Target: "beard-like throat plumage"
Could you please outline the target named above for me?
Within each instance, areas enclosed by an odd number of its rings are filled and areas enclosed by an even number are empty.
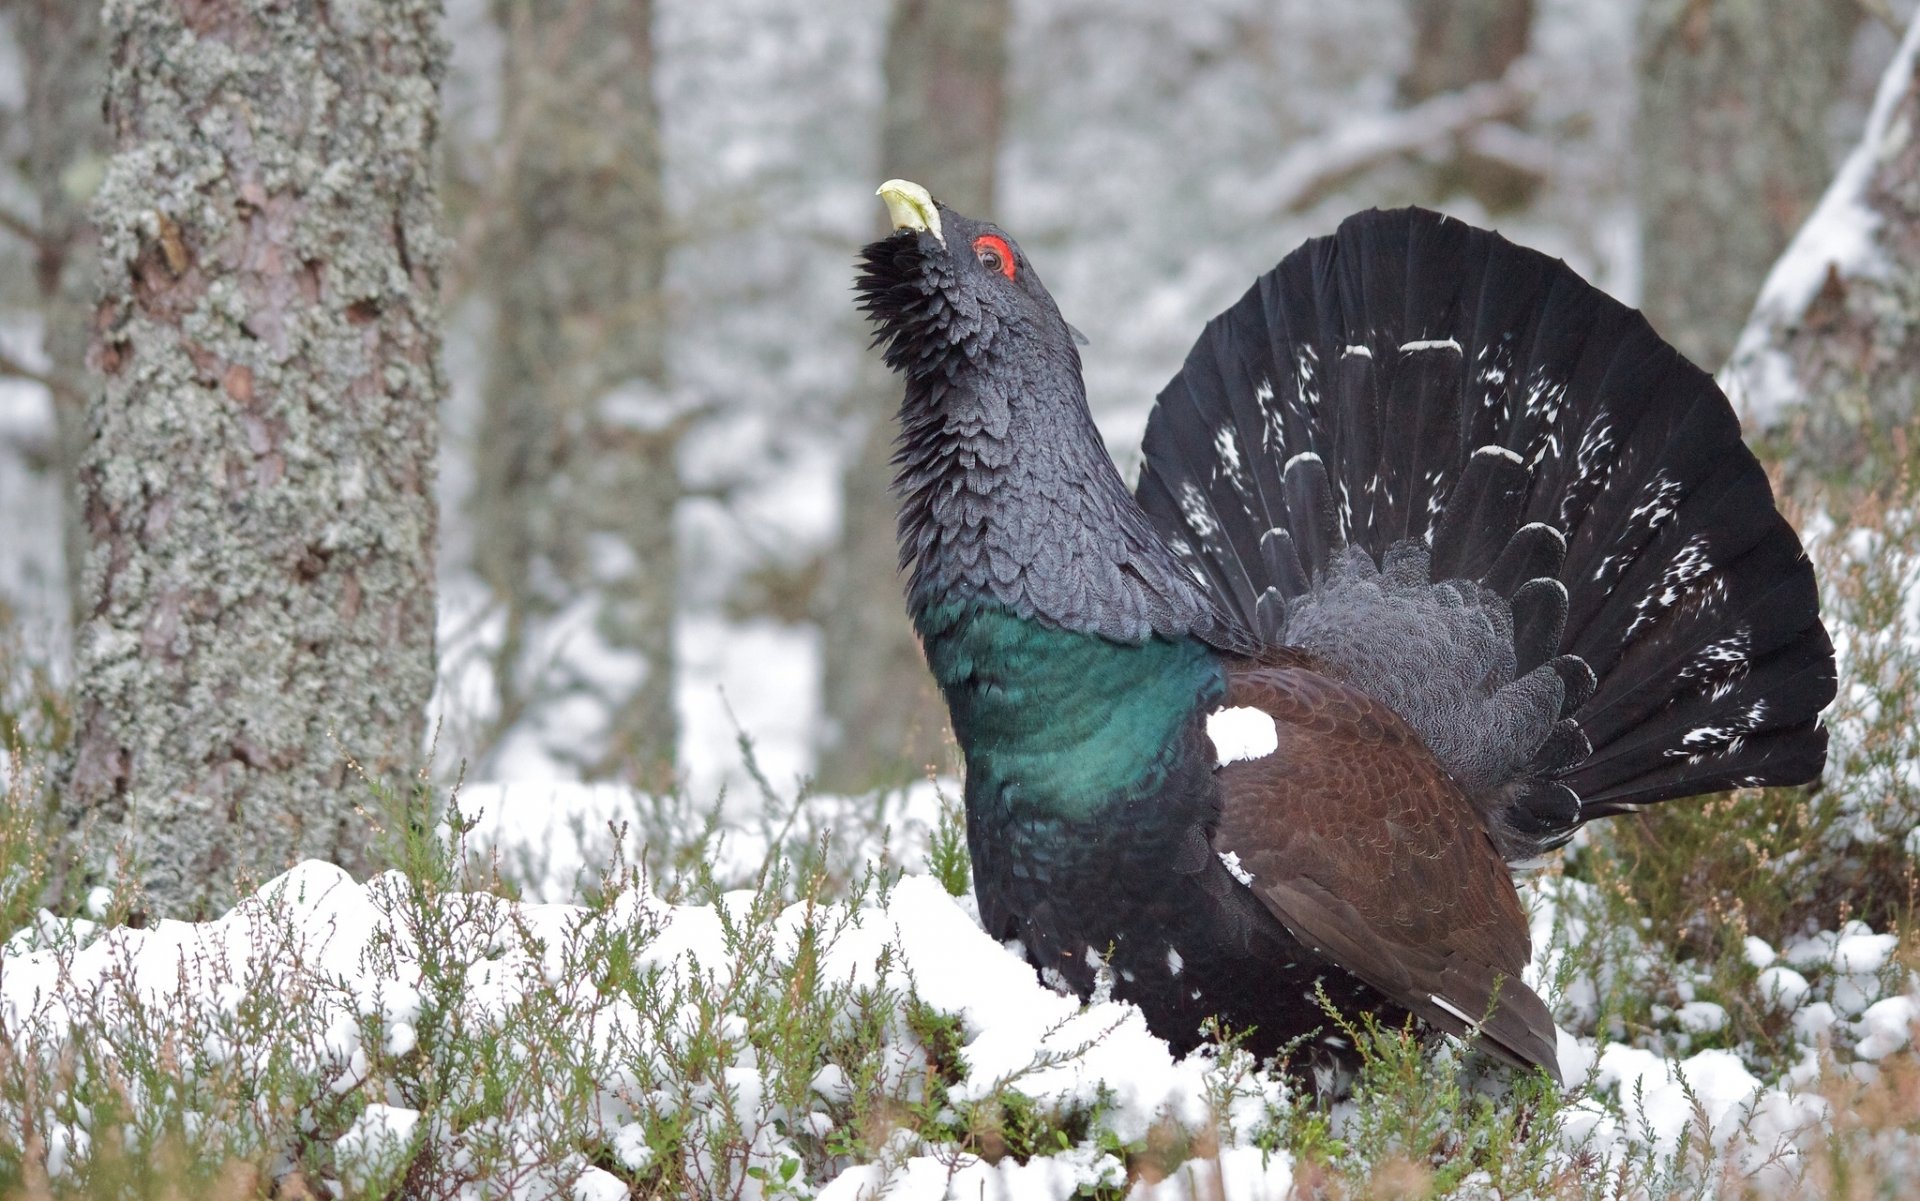
[[[1136,644],[1151,638],[1196,638],[1233,649],[1251,649],[1251,639],[1219,608],[1154,531],[1119,476],[1088,411],[1077,348],[1051,302],[1036,311],[1010,311],[964,283],[942,247],[927,235],[904,231],[865,248],[859,290],[888,362],[904,379],[894,486],[900,501],[900,566],[909,573],[908,605],[917,612],[936,601],[974,594],[1043,624]]]

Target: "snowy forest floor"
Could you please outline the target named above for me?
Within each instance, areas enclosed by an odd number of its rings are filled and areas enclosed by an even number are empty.
[[[1820,789],[1739,792],[1602,824],[1522,884],[1535,918],[1533,985],[1550,998],[1560,1025],[1564,1092],[1493,1066],[1457,1043],[1427,1045],[1340,1014],[1370,1058],[1350,1098],[1328,1107],[1222,1043],[1177,1062],[1129,1004],[1056,995],[977,926],[952,785],[857,799],[787,794],[761,776],[757,819],[722,820],[755,805],[582,786],[368,789],[367,819],[392,870],[362,883],[325,864],[299,864],[214,922],[127,926],[134,899],[100,890],[45,909],[46,809],[65,725],[60,697],[16,655],[0,684],[0,740],[18,746],[0,794],[0,1197],[439,1197],[1052,1197],[1904,1197],[1920,1174],[1920,934],[1920,498],[1910,483],[1866,497],[1821,492],[1802,514],[1842,664],[1830,767]]]

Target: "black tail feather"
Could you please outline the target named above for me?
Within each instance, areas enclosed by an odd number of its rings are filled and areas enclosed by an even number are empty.
[[[1556,692],[1524,691],[1562,716],[1492,803],[1520,846],[1554,844],[1587,819],[1674,797],[1738,785],[1805,782],[1821,770],[1827,737],[1816,716],[1834,694],[1834,665],[1810,566],[1714,382],[1659,339],[1643,319],[1547,257],[1430,212],[1363,213],[1291,256],[1209,326],[1150,417],[1138,498],[1172,545],[1264,639],[1286,639],[1291,604],[1339,573],[1349,542],[1384,568],[1395,545],[1410,540],[1431,548],[1431,580],[1473,580],[1480,586],[1447,594],[1413,585],[1396,604],[1432,606],[1439,626],[1458,621],[1461,602],[1512,639],[1512,653],[1450,717],[1442,700],[1395,682],[1432,744],[1453,742],[1447,721],[1488,720],[1490,696],[1511,707],[1521,680],[1545,663],[1563,685]],[[1367,643],[1366,612],[1344,633],[1321,603],[1311,617],[1326,656],[1355,674],[1423,671],[1419,655],[1452,653],[1467,626],[1450,626],[1396,658]]]

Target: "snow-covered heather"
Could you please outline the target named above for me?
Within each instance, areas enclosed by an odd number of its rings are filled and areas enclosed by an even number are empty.
[[[1173,1059],[1131,1005],[1104,999],[1084,1006],[1041,985],[1023,960],[980,930],[971,904],[922,874],[856,889],[852,901],[778,903],[803,891],[791,880],[723,893],[711,904],[668,904],[634,871],[614,870],[596,904],[516,902],[387,874],[359,884],[334,867],[308,862],[272,882],[217,921],[134,930],[44,916],[0,947],[0,1042],[81,1096],[110,1076],[121,1078],[138,1138],[183,1131],[195,1148],[268,1156],[275,1168],[376,1191],[417,1158],[450,1177],[522,1197],[614,1197],[627,1180],[664,1179],[663,1153],[706,1192],[746,1196],[1052,1198],[1095,1186],[1136,1197],[1284,1198],[1298,1166],[1282,1145],[1299,1098],[1238,1056]],[[1896,939],[1855,922],[1776,948],[1751,938],[1744,953],[1758,972],[1751,996],[1693,1000],[1662,1023],[1664,1046],[1562,1031],[1561,1064],[1573,1092],[1539,1136],[1560,1168],[1596,1179],[1733,1180],[1787,1189],[1819,1147],[1837,1081],[1864,1080],[1910,1056],[1920,982],[1892,959]],[[468,786],[460,807],[483,814],[470,838],[547,872],[530,894],[570,887],[609,847],[584,833],[610,820],[644,823],[645,800],[605,788]],[[1590,1030],[1602,981],[1586,977],[1595,887],[1549,873],[1530,882],[1538,954],[1529,981],[1556,994],[1563,1024]],[[1688,1048],[1725,1025],[1727,1004],[1788,1012],[1799,1053],[1785,1074],[1763,1080],[1739,1047]],[[1,1121],[42,1131],[57,1179],[113,1121],[46,1097],[24,1112],[19,1092],[0,1088]],[[967,1132],[1011,1104],[1044,1115],[1059,1134],[1022,1154],[992,1154]],[[938,806],[931,787],[895,801],[895,860],[918,866]],[[1165,1179],[1129,1178],[1124,1153],[1178,1140],[1198,1149]],[[721,870],[751,873],[775,835],[733,833],[711,850]],[[1335,1107],[1334,1128],[1359,1132],[1382,1119],[1363,1096]],[[815,800],[820,813],[869,819],[866,802]],[[948,1047],[929,1013],[957,1018]]]
[[[713,906],[670,906],[637,887],[599,908],[514,903],[475,894],[426,899],[395,873],[359,885],[331,865],[298,866],[215,922],[103,931],[86,921],[44,921],[12,938],[0,959],[0,1024],[14,1049],[54,1060],[70,1039],[112,1030],[119,1048],[165,1037],[187,1090],[221,1071],[265,1075],[271,1054],[290,1053],[310,1087],[292,1127],[314,1120],[330,1097],[349,1096],[363,1109],[332,1141],[332,1168],[343,1180],[373,1176],[381,1158],[411,1159],[413,1138],[437,1141],[450,1163],[477,1155],[471,1136],[422,1119],[406,1061],[416,1047],[439,1045],[457,1025],[471,1038],[492,1031],[518,1045],[540,1037],[528,1024],[549,1022],[563,1062],[520,1048],[549,1072],[584,1071],[593,1077],[585,1106],[543,1105],[542,1086],[527,1090],[524,1110],[498,1115],[491,1178],[526,1196],[592,1195],[608,1178],[576,1155],[553,1159],[554,1148],[594,1138],[634,1174],[648,1167],[647,1120],[739,1124],[738,1160],[698,1165],[696,1176],[745,1180],[744,1196],[763,1195],[752,1169],[777,1173],[787,1160],[826,1164],[819,1185],[850,1167],[822,1150],[853,1108],[851,1074],[882,1070],[878,1086],[910,1104],[925,1098],[928,1051],[895,1011],[875,1064],[817,1063],[800,1105],[784,1096],[748,1016],[750,995],[807,947],[820,952],[819,977],[853,1008],[881,991],[897,1006],[907,993],[961,1021],[965,1070],[945,1086],[948,1105],[984,1103],[1010,1087],[1048,1109],[1098,1112],[1101,1127],[1123,1140],[1143,1139],[1157,1121],[1214,1128],[1209,1100],[1238,1069],[1200,1056],[1176,1063],[1131,1006],[1109,1002],[1084,1007],[1039,985],[1026,965],[983,934],[969,911],[929,878],[912,875],[859,907],[794,905],[759,920],[751,892],[729,893]],[[1059,1182],[1121,1181],[1120,1161],[1072,1149],[1019,1168],[962,1161],[904,1134],[886,1141],[887,1154],[824,1194],[848,1198],[948,1174],[1021,1185],[1020,1196],[1060,1196]],[[709,1035],[725,1051],[707,1086],[672,1096],[674,1053]],[[85,1149],[94,1132],[50,1107],[45,1113],[4,1115],[15,1128],[28,1120],[56,1146]],[[257,1138],[264,1132],[215,1112],[195,1112],[192,1099],[172,1098],[208,1140]],[[628,990],[596,988],[596,960],[617,943],[631,948],[638,969]],[[1255,1125],[1275,1085],[1252,1080],[1234,1098],[1224,1128]],[[1288,1177],[1284,1157],[1257,1172],[1240,1157],[1232,1166],[1258,1196],[1280,1196]],[[282,999],[284,1011],[263,1030],[248,1009],[262,991]],[[423,947],[423,916],[454,936],[446,945]],[[80,1072],[125,1069],[110,1053],[81,1060]],[[718,997],[736,999],[744,1012],[706,1012]],[[260,1096],[263,1115],[289,1098]]]

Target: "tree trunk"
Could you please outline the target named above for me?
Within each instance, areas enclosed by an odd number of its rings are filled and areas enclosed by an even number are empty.
[[[651,785],[670,784],[677,734],[673,632],[678,580],[674,522],[681,491],[676,454],[686,422],[666,393],[663,280],[667,257],[659,123],[653,92],[651,5],[647,0],[542,1],[502,7],[509,30],[506,105],[510,120],[528,130],[505,182],[508,226],[493,258],[497,323],[487,383],[475,508],[478,568],[506,609],[508,636],[496,666],[502,733],[532,740],[540,753],[586,776],[621,775]]]
[[[446,62],[437,0],[401,0],[329,11],[271,0],[124,0],[106,7],[107,113],[116,149],[95,200],[103,284],[90,353],[105,385],[91,405],[81,490],[92,546],[86,565],[87,618],[77,645],[76,745],[64,802],[98,871],[118,847],[146,884],[148,913],[185,915],[223,904],[241,883],[310,856],[367,868],[369,823],[355,809],[372,798],[366,777],[400,784],[421,759],[424,706],[433,685],[436,411],[443,392],[437,295],[443,244],[436,187],[437,91]]]
[[[62,541],[70,615],[77,626],[87,537],[74,487],[86,438],[88,317],[98,284],[97,239],[86,210],[109,153],[108,134],[101,110],[107,67],[97,5],[66,0],[23,0],[13,5],[26,75],[29,177],[39,208],[36,278],[43,301],[45,349],[54,383],[51,391],[55,422],[54,470],[63,484]]]
[[[1790,465],[1824,475],[1877,476],[1912,461],[1920,418],[1920,276],[1912,268],[1920,259],[1920,131],[1920,16],[1916,16],[1881,82],[1864,136],[1770,275],[1722,381],[1755,432],[1793,431],[1782,447]]]
[[[1840,0],[1646,0],[1638,31],[1637,190],[1643,220],[1644,310],[1654,326],[1692,360],[1713,370],[1725,361],[1755,292],[1771,265],[1812,209],[1833,171],[1827,128],[1833,99],[1844,83],[1850,48],[1864,7]]]
[[[822,614],[824,707],[829,723],[819,778],[828,789],[851,791],[900,781],[947,761],[946,717],[905,614],[895,535],[896,504],[888,487],[899,385],[870,359],[855,392],[856,417],[866,425],[862,448],[843,484],[845,523],[824,590],[829,605]],[[898,177],[921,183],[940,201],[968,215],[991,216],[1004,96],[1010,0],[895,0],[883,61],[886,99],[878,181]]]
[[[1479,84],[1499,80],[1529,47],[1534,17],[1534,0],[1409,0],[1415,35],[1412,59],[1399,81],[1399,99],[1408,107]],[[1521,209],[1532,200],[1542,182],[1541,176],[1504,161],[1477,154],[1464,144],[1458,144],[1449,158],[1434,165],[1427,185],[1436,200],[1460,193],[1470,194],[1493,213]]]

